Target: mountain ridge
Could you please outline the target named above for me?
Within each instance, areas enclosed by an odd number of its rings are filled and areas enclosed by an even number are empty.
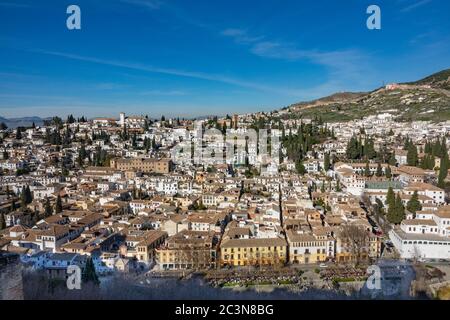
[[[281,112],[290,117],[302,117],[309,118],[320,115],[325,120],[330,122],[341,121],[349,121],[367,116],[390,111],[395,111],[396,119],[400,121],[427,120],[440,122],[450,120],[450,69],[445,69],[417,81],[392,84],[374,90],[369,92],[340,92],[321,98],[307,102],[302,102],[296,103],[282,109]]]
[[[7,118],[0,116],[0,123],[5,123],[8,128],[12,128],[13,129],[19,127],[27,127],[32,126],[33,122],[38,126],[42,126],[45,120],[49,119],[47,118],[41,118],[37,116],[16,117],[12,118]]]

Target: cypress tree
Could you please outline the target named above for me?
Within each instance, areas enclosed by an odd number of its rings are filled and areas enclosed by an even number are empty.
[[[399,193],[397,196],[395,203],[395,219],[394,223],[398,224],[403,220],[405,219],[405,208],[403,204]]]
[[[6,224],[5,220],[4,215],[3,213],[0,213],[0,230],[2,230],[6,228]]]
[[[101,283],[100,282],[96,273],[95,266],[91,257],[88,257],[85,268],[84,269],[82,275],[82,281],[86,283],[91,282],[96,285],[98,285]]]
[[[425,145],[425,148],[424,152],[428,154],[431,154],[432,152],[432,148],[430,142],[427,141]]]
[[[62,212],[63,208],[62,204],[62,200],[59,194],[57,197],[57,198],[55,206],[55,214],[59,214],[58,213]]]
[[[365,170],[365,175],[366,177],[370,177],[371,175],[369,164],[368,160],[366,163]]]
[[[418,162],[418,157],[417,148],[411,143],[408,148],[407,159],[407,164],[410,166],[417,166]]]
[[[412,196],[410,200],[407,203],[407,210],[415,215],[417,211],[418,211],[422,210],[422,206],[418,198],[418,193],[419,192],[415,191]]]
[[[389,205],[387,213],[387,218],[390,223],[395,223],[396,219],[396,203],[395,194],[393,200],[389,200],[391,201],[386,203]]]
[[[383,175],[382,168],[380,163],[379,162],[377,166],[376,175],[377,177],[381,177]]]
[[[448,154],[446,154],[441,158],[440,171],[439,169],[438,182],[438,187],[443,188],[445,188],[445,179],[447,178],[449,166],[449,161]]]
[[[16,139],[20,140],[21,139],[22,139],[21,129],[18,127],[16,131]]]
[[[395,205],[395,195],[392,187],[390,186],[388,189],[386,200],[386,204],[390,207]]]
[[[303,164],[302,161],[298,160],[295,165],[297,173],[302,175],[306,173],[306,169]]]
[[[27,187],[25,189],[25,196],[27,204],[30,204],[33,200],[33,196],[31,192],[30,188],[27,184]]]
[[[53,212],[53,211],[51,207],[49,198],[46,198],[46,200],[44,214],[45,217],[49,217],[52,216]]]
[[[330,155],[329,153],[325,153],[324,158],[324,170],[327,171],[329,170],[331,165],[330,160]]]
[[[390,166],[388,166],[385,171],[386,178],[391,179],[392,175]]]
[[[20,195],[20,200],[21,206],[22,208],[26,208],[27,202],[26,203],[25,187],[23,187]]]
[[[394,154],[390,154],[389,158],[388,159],[388,164],[394,166],[396,165],[397,161]]]

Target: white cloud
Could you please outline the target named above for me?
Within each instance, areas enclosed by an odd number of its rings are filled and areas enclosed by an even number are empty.
[[[412,10],[427,4],[431,2],[433,0],[421,0],[403,8],[402,10],[401,8],[401,12],[408,12]]]
[[[183,96],[187,94],[187,92],[182,90],[148,90],[140,92],[140,95],[149,96]]]
[[[251,53],[255,55],[263,58],[284,60],[293,62],[298,61],[308,61],[314,64],[322,66],[328,70],[328,74],[322,84],[311,88],[292,90],[292,94],[300,97],[315,98],[339,91],[350,90],[353,86],[354,88],[369,87],[374,85],[373,77],[370,77],[373,73],[370,63],[371,57],[362,51],[355,49],[350,49],[327,51],[315,50],[307,49],[309,50],[298,49],[294,44],[271,40],[266,37],[250,37],[245,29],[226,29],[220,34],[232,38],[238,43],[247,45]],[[249,41],[240,41],[242,38],[255,40]]]
[[[224,36],[233,38],[236,42],[241,43],[251,43],[259,41],[263,39],[265,37],[261,36],[257,37],[253,37],[249,36],[246,30],[235,28],[230,28],[222,31],[220,34]]]
[[[118,61],[101,59],[93,57],[76,55],[76,54],[42,50],[33,50],[33,52],[49,55],[63,57],[63,58],[111,66],[147,72],[163,74],[197,79],[209,81],[213,81],[236,86],[241,87],[249,88],[265,92],[269,92],[284,95],[295,95],[297,91],[283,88],[279,88],[250,81],[235,78],[224,75],[193,71],[187,71],[178,69],[164,68],[147,65],[136,63],[120,62]]]

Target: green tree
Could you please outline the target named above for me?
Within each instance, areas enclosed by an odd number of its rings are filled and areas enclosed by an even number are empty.
[[[303,175],[307,172],[306,169],[301,161],[299,161],[301,160],[297,161],[295,166],[296,168],[297,173]]]
[[[367,158],[368,159],[372,159],[376,157],[376,152],[374,147],[374,143],[373,139],[366,139],[365,143],[364,144],[364,154]]]
[[[155,136],[153,136],[151,142],[151,146],[152,150],[157,150],[158,148],[158,146],[156,142]]]
[[[357,159],[361,156],[360,151],[360,144],[356,136],[352,136],[350,140],[347,145],[346,154],[347,158],[351,160]]]
[[[33,196],[31,192],[30,187],[27,185],[25,189],[25,195],[27,203],[28,204],[30,204],[33,200]]]
[[[324,158],[324,170],[327,171],[330,169],[331,165],[330,159],[330,155],[329,153],[325,153]]]
[[[369,163],[367,160],[366,163],[364,174],[366,177],[370,177],[371,175]]]
[[[397,224],[401,223],[401,221],[405,219],[405,209],[402,202],[400,195],[398,193],[393,204],[389,206],[387,217],[388,221],[393,224]]]
[[[398,224],[403,220],[404,220],[406,216],[405,213],[405,208],[402,201],[399,193],[398,192],[397,197],[395,203],[395,219],[394,223]]]
[[[21,206],[24,208],[29,204],[32,202],[32,195],[29,186],[25,186],[27,187],[22,188],[20,200],[21,200]]]
[[[396,223],[396,200],[394,195],[394,199],[392,202],[388,203],[389,207],[388,208],[387,214],[387,218],[390,223]]]
[[[96,273],[95,265],[94,265],[92,257],[88,257],[86,263],[85,267],[82,274],[82,280],[85,284],[90,282],[96,285],[100,285],[100,281]]]
[[[50,202],[49,198],[46,198],[45,208],[44,211],[44,215],[45,217],[49,217],[52,216],[53,212]]]
[[[87,155],[87,153],[84,145],[83,144],[80,148],[78,158],[78,164],[81,166],[83,163]]]
[[[422,206],[420,202],[419,201],[418,193],[419,192],[415,191],[412,196],[410,200],[407,203],[407,207],[406,207],[408,211],[414,214],[415,217],[416,212],[422,210]]]
[[[6,222],[4,216],[4,214],[2,213],[0,213],[0,230],[2,230],[6,228]]]
[[[395,159],[395,154],[391,153],[388,159],[388,164],[392,166],[395,166],[397,162],[396,157]]]
[[[62,200],[60,195],[58,195],[57,198],[55,206],[55,213],[57,214],[62,212],[63,211]]]
[[[438,186],[441,188],[445,188],[445,179],[446,179],[448,175],[449,165],[449,158],[447,153],[441,158],[441,162],[439,170],[438,181]]]
[[[20,196],[20,203],[22,208],[25,208],[27,204],[26,202],[25,195],[25,188],[22,188],[22,190]]]
[[[388,166],[385,171],[386,178],[391,179],[392,175],[390,166]]]
[[[20,127],[19,126],[16,130],[16,139],[20,140],[21,138],[22,140],[22,135]]]
[[[410,166],[417,166],[418,164],[418,156],[417,149],[415,145],[411,143],[408,147],[407,158],[407,164]]]
[[[379,162],[377,166],[376,175],[377,177],[381,177],[383,174],[382,168],[380,163]]]
[[[390,207],[395,205],[395,195],[392,187],[390,186],[388,189],[386,200],[386,204]]]
[[[226,134],[227,128],[226,122],[224,122],[222,128],[222,134]]]

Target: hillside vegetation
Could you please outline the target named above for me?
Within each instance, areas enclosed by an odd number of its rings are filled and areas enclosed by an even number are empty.
[[[435,74],[418,81],[403,84],[387,88],[382,88],[369,93],[341,93],[310,102],[305,102],[292,105],[283,110],[288,112],[283,117],[296,117],[311,118],[315,116],[321,116],[323,120],[330,122],[337,121],[347,121],[388,112],[395,115],[397,121],[417,121],[421,120],[438,122],[443,121],[450,120],[450,69]]]

